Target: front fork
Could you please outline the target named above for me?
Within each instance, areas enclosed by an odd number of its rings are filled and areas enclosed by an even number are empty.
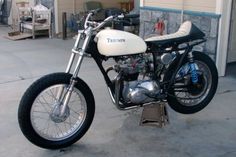
[[[57,93],[57,95],[56,97],[59,102],[60,108],[60,115],[58,116],[64,116],[66,111],[67,106],[71,97],[74,87],[76,83],[76,79],[78,76],[79,71],[84,57],[88,57],[89,55],[85,52],[89,42],[90,38],[90,34],[89,29],[88,31],[79,33],[73,48],[72,51],[69,62],[66,69],[66,73],[70,73],[74,62],[75,60],[76,55],[78,55],[78,59],[71,79],[69,87],[65,87],[65,86],[60,87]]]

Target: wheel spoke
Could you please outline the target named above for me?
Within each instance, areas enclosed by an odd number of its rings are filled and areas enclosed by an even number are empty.
[[[49,126],[49,120],[46,124],[46,127],[40,130],[41,131],[43,132],[45,129],[47,133],[50,127],[51,129],[52,127],[53,126]]]
[[[70,129],[72,126],[71,117],[69,117],[69,123],[66,123],[70,125]]]
[[[48,119],[43,117],[38,116],[34,116],[35,119],[41,119],[47,121],[48,121]]]
[[[60,127],[59,127],[57,123],[54,123],[57,128],[58,128],[59,132],[61,132],[62,136],[64,134]]]
[[[79,113],[72,108],[69,109],[78,115],[80,115],[80,113]]]
[[[57,99],[55,95],[54,95],[51,89],[48,91],[50,92],[53,99],[55,102]]]
[[[47,101],[42,94],[42,99],[43,99],[45,104],[48,105],[49,108],[51,108],[51,104],[47,102]],[[47,93],[47,92],[46,91],[46,93]]]
[[[39,113],[48,114],[50,112],[38,111],[34,111],[32,112]]]
[[[66,123],[66,121],[63,123],[64,125],[65,130],[67,130]]]
[[[72,113],[71,116],[72,117],[76,120],[79,118],[77,117],[75,117]]]
[[[37,102],[35,103],[37,103],[41,104],[44,109],[47,113],[51,113],[50,112],[46,107],[44,102],[43,104],[39,99],[35,101]]]
[[[50,127],[49,124],[50,120],[48,120],[46,130],[46,134],[48,134],[49,128]]]
[[[64,121],[60,119],[56,120],[61,116],[57,117],[57,110],[54,111],[54,106],[56,102],[55,101],[57,100],[56,95],[57,92],[62,85],[57,85],[51,87],[40,93],[40,94],[36,99],[32,107],[31,114],[31,120],[35,122],[31,124],[33,125],[33,127],[38,134],[46,139],[55,141],[60,140],[67,138],[71,136],[78,131],[83,123],[84,123],[87,111],[87,108],[85,99],[83,95],[75,88],[73,92],[72,93],[70,100],[68,104],[69,109],[67,109],[71,112],[65,113],[68,115],[62,115],[66,117]],[[50,116],[51,114],[55,114],[55,118]],[[48,117],[45,117],[46,114],[48,114]],[[58,123],[58,120],[62,122]],[[45,121],[46,122],[42,122],[41,120]],[[78,103],[80,105],[77,105],[77,101]]]

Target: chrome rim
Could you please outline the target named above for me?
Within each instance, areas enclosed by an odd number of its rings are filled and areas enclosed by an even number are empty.
[[[32,125],[37,134],[42,137],[48,140],[54,141],[58,141],[66,139],[74,135],[82,126],[85,120],[87,113],[87,106],[86,101],[83,95],[78,89],[74,88],[70,99],[64,116],[60,120],[56,119],[54,115],[58,105],[60,104],[56,96],[60,88],[66,89],[69,86],[64,84],[65,85],[56,85],[48,88],[41,92],[37,97],[32,105],[31,112],[30,116]],[[66,92],[66,90],[63,90],[63,96]]]
[[[174,92],[175,96],[180,103],[185,106],[193,106],[197,105],[203,101],[206,98],[210,91],[212,84],[212,76],[211,72],[209,68],[204,62],[200,61],[195,61],[195,64],[197,71],[202,78],[201,78],[204,83],[204,84],[201,90],[198,94],[190,94],[192,93],[188,91],[187,88],[181,88],[177,91]],[[183,77],[184,82],[179,82],[175,83],[175,86],[187,85],[185,84],[191,80],[190,75],[188,71],[188,74]],[[188,63],[186,63],[186,64],[182,66],[177,74],[181,71],[181,69],[186,67],[187,65],[188,67]],[[178,78],[181,76],[177,75],[176,78]]]

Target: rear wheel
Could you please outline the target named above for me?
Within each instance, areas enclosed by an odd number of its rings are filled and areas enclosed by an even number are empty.
[[[94,115],[95,106],[94,103],[94,99],[91,91],[87,85],[81,80],[77,78],[77,83],[74,88],[71,95],[70,99],[63,115],[60,114],[62,101],[57,98],[58,91],[62,89],[62,97],[64,96],[70,83],[71,75],[63,73],[54,73],[46,76],[40,79],[30,86],[28,90],[25,93],[21,100],[18,112],[18,118],[20,127],[24,135],[34,144],[40,147],[50,149],[57,149],[61,148],[66,147],[74,143],[78,140],[85,134],[92,122]]]
[[[175,77],[175,83],[171,87],[168,92],[167,100],[171,108],[180,113],[187,114],[192,114],[200,111],[208,105],[214,96],[217,88],[218,82],[218,73],[215,64],[211,59],[211,58],[204,54],[199,52],[193,53],[194,57],[195,67],[197,71],[198,77],[198,83],[193,83],[191,78],[191,74],[187,57],[184,60],[177,73]],[[169,70],[166,74],[164,78],[165,81],[169,81],[172,77],[172,76],[175,71],[177,64],[170,66]]]

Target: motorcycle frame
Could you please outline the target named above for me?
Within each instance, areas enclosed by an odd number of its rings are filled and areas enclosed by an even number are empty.
[[[72,50],[72,55],[71,53],[70,59],[65,72],[70,73],[77,53],[79,56],[73,72],[70,85],[67,88],[66,94],[62,97],[62,94],[65,88],[63,87],[58,91],[57,97],[59,101],[62,105],[61,114],[62,116],[64,114],[72,92],[77,79],[80,68],[84,57],[92,57],[95,61],[103,75],[106,83],[108,87],[109,93],[111,97],[113,102],[117,107],[119,109],[123,109],[123,104],[119,102],[119,98],[116,92],[118,90],[116,86],[118,85],[120,81],[118,75],[116,79],[115,86],[107,74],[109,70],[105,70],[102,64],[103,60],[106,60],[108,57],[103,56],[99,53],[95,41],[91,40],[92,36],[96,34],[98,30],[100,30],[106,23],[111,22],[116,19],[123,19],[125,15],[110,16],[103,21],[104,22],[98,23],[93,21],[89,21],[90,17],[94,15],[97,11],[96,10],[89,13],[85,20],[84,29],[79,31],[76,41]],[[193,46],[197,45],[206,41],[205,39],[200,39],[202,40],[196,42],[192,41],[186,42],[187,46],[181,49],[177,47],[180,44],[174,43],[170,46],[173,47],[169,50],[166,50],[166,48],[162,48],[161,45],[156,45],[148,43],[147,44],[148,47],[146,53],[152,53],[153,57],[154,73],[152,80],[158,80],[158,74],[156,74],[157,70],[156,69],[157,65],[156,56],[161,53],[176,52],[177,55],[179,55],[179,51],[184,50],[184,54],[181,57],[175,72],[170,81],[166,82],[160,82],[160,86],[164,85],[162,97],[156,99],[165,99],[167,94],[168,89],[170,88],[173,82],[174,84],[175,76],[183,61],[187,54],[189,59],[190,63],[194,64],[194,57],[192,51]],[[162,66],[160,75],[165,71],[166,65]],[[171,63],[171,64],[175,63],[176,59]],[[166,88],[166,84],[167,86],[169,88]],[[90,46],[90,50],[88,49]],[[168,67],[167,70],[168,72]]]
[[[70,98],[71,92],[73,90],[74,86],[76,83],[76,79],[78,76],[81,65],[84,58],[85,57],[91,57],[94,59],[102,74],[108,87],[109,93],[113,102],[117,107],[118,109],[122,110],[124,109],[121,105],[119,101],[115,96],[116,92],[115,86],[112,82],[107,73],[108,71],[109,70],[105,70],[102,64],[103,61],[108,59],[108,57],[102,56],[98,51],[96,44],[93,40],[94,33],[94,29],[91,27],[87,27],[87,29],[78,31],[78,37],[77,35],[76,41],[72,50],[72,54],[71,55],[65,72],[67,73],[71,73],[73,64],[74,64],[76,56],[78,55],[77,63],[76,64],[73,71],[70,85],[67,89],[67,93],[64,98],[62,110],[61,114],[63,114],[66,108],[66,106]],[[164,88],[164,94],[166,94],[160,97],[165,99],[167,91],[172,86],[170,85],[174,83],[175,77],[185,57],[188,55],[188,58],[191,58],[194,62],[193,57],[192,50],[195,45],[198,45],[206,41],[206,39],[201,39],[201,40],[193,42],[187,42],[185,47],[181,48],[178,48],[178,45],[173,45],[172,49],[171,50],[167,50],[162,48],[160,48],[153,50],[153,45],[148,45],[148,49],[147,49],[146,53],[151,53],[155,59],[157,55],[157,52],[166,53],[176,52],[178,56],[181,56],[179,60],[178,61],[177,67],[170,81],[166,82],[162,82],[162,84],[160,85],[168,86]],[[156,68],[158,64],[154,58],[153,62],[154,68],[154,72],[156,72]],[[58,92],[58,98],[61,98],[63,89]],[[158,76],[154,75],[153,81],[154,80],[156,80]],[[180,51],[184,51],[185,52],[181,55],[180,55]],[[177,60],[175,59],[171,64],[173,64]],[[138,107],[136,106],[135,106],[131,108]],[[129,108],[124,108],[126,109],[131,109]]]

